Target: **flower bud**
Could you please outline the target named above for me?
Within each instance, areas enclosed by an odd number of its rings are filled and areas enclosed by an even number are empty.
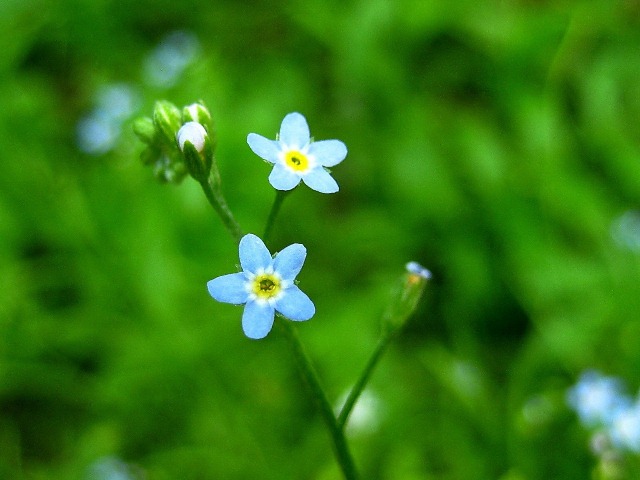
[[[166,183],[179,184],[187,174],[186,168],[184,162],[173,159],[170,156],[162,155],[157,157],[153,165],[153,171],[156,178],[162,183]]]
[[[431,277],[431,272],[416,262],[409,262],[406,266],[406,273],[402,276],[401,281],[395,292],[392,300],[383,316],[383,327],[387,333],[395,332],[405,325],[410,316],[414,313],[423,294],[426,283]]]
[[[422,266],[418,263],[413,261],[407,263],[405,268],[410,274],[415,275],[422,278],[426,280],[430,279],[432,275],[430,271]]]
[[[193,122],[197,122],[207,127],[211,127],[212,119],[210,113],[206,107],[201,103],[194,103],[183,108],[182,113],[182,122],[185,123],[193,121]]]
[[[167,101],[158,101],[155,105],[153,117],[153,121],[156,128],[159,132],[162,140],[166,145],[175,145],[175,136],[181,125],[181,115],[179,110],[171,103]]]
[[[133,126],[134,133],[136,134],[141,141],[148,145],[152,145],[155,141],[156,134],[156,130],[152,119],[148,117],[142,117],[144,118],[139,118],[134,121]]]
[[[209,138],[205,129],[201,124],[192,121],[186,123],[181,127],[176,136],[176,140],[180,149],[183,154],[186,167],[191,176],[199,182],[203,182],[207,180],[212,166],[213,158],[213,152]]]
[[[189,121],[180,128],[176,136],[179,147],[184,153],[185,142],[190,142],[198,152],[202,152],[204,148],[207,135],[205,128],[201,124],[194,121]]]

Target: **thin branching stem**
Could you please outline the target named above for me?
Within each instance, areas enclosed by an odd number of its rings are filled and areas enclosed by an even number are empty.
[[[380,339],[361,374],[358,380],[352,388],[337,418],[337,427],[344,430],[350,414],[378,362],[388,346],[393,336],[393,333],[385,333]]]
[[[263,241],[267,242],[273,228],[274,223],[277,216],[279,214],[280,208],[284,200],[288,195],[291,191],[276,190],[276,196],[268,217],[265,227],[263,237]]]
[[[242,236],[242,232],[239,225],[228,206],[221,190],[219,174],[214,165],[207,180],[200,183],[207,199],[218,215],[221,219],[225,227],[233,237],[238,244]]]
[[[358,478],[356,468],[347,443],[343,429],[339,427],[334,414],[332,408],[322,387],[318,376],[300,341],[295,328],[290,321],[279,319],[284,332],[292,347],[295,358],[300,371],[311,391],[313,397],[317,404],[322,417],[330,433],[333,442],[334,450],[338,462],[346,480],[354,480]]]

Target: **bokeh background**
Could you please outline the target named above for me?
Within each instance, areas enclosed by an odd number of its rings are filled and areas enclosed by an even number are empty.
[[[166,99],[180,106],[202,99],[217,123],[219,165],[228,202],[245,231],[260,233],[275,194],[266,179],[270,170],[245,144],[249,131],[274,138],[285,113],[303,112],[316,139],[338,138],[348,144],[349,157],[332,171],[342,190],[336,195],[321,195],[302,186],[286,200],[269,246],[273,251],[298,241],[310,252],[299,280],[318,308],[313,320],[296,326],[332,400],[337,402],[354,381],[379,337],[379,318],[407,261],[416,259],[435,274],[415,317],[382,359],[348,435],[363,479],[587,479],[601,461],[589,450],[589,436],[567,404],[566,392],[584,370],[597,369],[621,378],[633,393],[640,387],[640,127],[640,4],[637,0],[545,1],[345,0],[233,1],[3,0],[0,13],[0,479],[340,479],[326,431],[298,375],[288,346],[276,328],[264,341],[250,341],[241,334],[239,307],[215,303],[206,293],[206,280],[236,270],[237,249],[192,179],[177,186],[160,184],[138,158],[143,146],[130,131],[133,118],[151,113],[155,100]],[[635,478],[626,461],[615,478]]]

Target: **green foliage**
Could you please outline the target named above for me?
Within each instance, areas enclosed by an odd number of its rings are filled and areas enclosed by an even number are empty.
[[[150,479],[260,479],[338,478],[330,443],[314,405],[309,404],[287,346],[276,332],[258,343],[242,336],[239,308],[214,302],[207,294],[205,281],[234,269],[238,248],[208,205],[197,183],[188,177],[180,186],[159,184],[139,159],[144,147],[132,132],[133,117],[150,115],[158,98],[183,106],[202,99],[216,123],[216,158],[228,204],[245,231],[260,233],[275,194],[266,179],[270,170],[245,145],[249,131],[273,138],[285,113],[303,112],[316,139],[339,138],[350,148],[348,158],[332,172],[341,192],[327,197],[299,187],[283,205],[269,246],[273,251],[298,241],[310,252],[299,280],[317,307],[317,315],[298,329],[333,401],[351,386],[374,347],[390,290],[408,260],[416,260],[434,272],[418,310],[374,373],[369,387],[381,405],[375,430],[352,430],[353,453],[364,479],[568,479],[637,477],[638,458],[613,469],[589,454],[587,434],[565,405],[565,391],[585,368],[596,368],[621,377],[635,391],[640,363],[640,254],[636,211],[640,202],[640,58],[640,8],[635,1],[546,2],[348,1],[293,0],[281,2],[124,2],[120,0],[9,0],[0,5],[0,59],[2,172],[0,176],[0,479],[86,479],[99,459],[119,458]],[[99,89],[119,82],[133,87],[140,100],[121,124],[117,143],[100,155],[78,150],[77,124],[95,108]],[[189,32],[199,43],[180,45],[193,59],[164,84],[151,74],[156,46],[173,31]]]

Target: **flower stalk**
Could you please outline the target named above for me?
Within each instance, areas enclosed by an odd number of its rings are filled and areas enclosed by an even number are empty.
[[[298,369],[306,382],[317,405],[324,422],[332,438],[335,455],[346,480],[354,480],[358,478],[357,471],[345,437],[343,429],[339,425],[316,372],[312,364],[301,343],[294,326],[290,322],[282,321],[278,321],[284,332],[287,339],[291,345]]]
[[[431,277],[431,272],[415,262],[409,262],[406,266],[406,271],[401,278],[388,306],[382,317],[382,334],[374,350],[357,381],[350,391],[337,419],[338,428],[344,430],[350,414],[376,366],[392,340],[402,329],[408,320],[415,311],[423,294],[426,283]]]
[[[282,204],[284,200],[288,195],[291,191],[276,190],[276,196],[265,225],[264,233],[262,238],[266,241],[269,239],[276,218],[279,213]]]
[[[378,342],[373,352],[358,379],[350,391],[344,404],[341,409],[336,421],[339,429],[344,431],[350,415],[357,401],[369,380],[374,369],[383,355],[394,336],[393,332],[385,332]]]
[[[199,182],[207,199],[222,221],[225,227],[238,244],[242,236],[242,231],[239,225],[228,206],[222,193],[220,175],[214,160],[208,179]]]

